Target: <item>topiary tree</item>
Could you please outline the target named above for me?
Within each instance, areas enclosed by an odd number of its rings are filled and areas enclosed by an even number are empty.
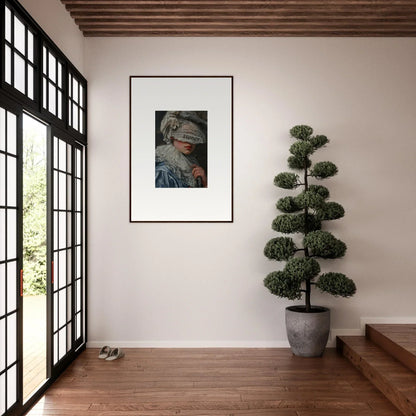
[[[338,172],[337,168],[332,162],[326,161],[313,164],[310,158],[315,151],[324,146],[329,142],[326,136],[320,135],[313,136],[313,129],[305,125],[297,125],[290,130],[291,136],[296,139],[289,149],[291,154],[288,159],[288,167],[300,173],[286,172],[279,173],[274,179],[274,184],[280,188],[292,190],[300,188],[300,193],[295,196],[286,196],[279,199],[275,207],[283,213],[275,218],[272,223],[272,229],[283,234],[299,233],[304,235],[303,242],[303,247],[297,247],[292,238],[283,236],[271,239],[265,246],[264,251],[265,256],[272,260],[287,261],[283,270],[270,273],[264,280],[264,284],[272,294],[292,300],[301,298],[305,294],[305,312],[311,312],[311,290],[314,285],[323,292],[336,296],[349,297],[355,294],[356,288],[354,282],[343,274],[330,272],[319,275],[321,270],[317,258],[331,259],[343,257],[347,247],[342,241],[335,238],[330,232],[321,230],[322,221],[334,220],[344,217],[344,208],[336,202],[328,202],[329,192],[327,188],[323,186],[309,183],[312,178],[320,180],[332,177]]]

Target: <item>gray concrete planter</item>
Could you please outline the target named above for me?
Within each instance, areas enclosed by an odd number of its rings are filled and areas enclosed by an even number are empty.
[[[293,354],[304,357],[317,357],[322,355],[326,346],[328,339],[330,327],[330,310],[324,307],[312,306],[312,312],[305,313],[303,304],[302,306],[292,306],[286,308],[286,328],[288,338]]]

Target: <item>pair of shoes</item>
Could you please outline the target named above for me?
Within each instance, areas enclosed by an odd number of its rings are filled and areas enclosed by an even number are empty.
[[[101,349],[98,356],[99,359],[104,359],[108,361],[112,361],[123,357],[124,356],[124,352],[119,348],[112,348],[108,346],[105,346],[101,348]]]
[[[100,359],[106,359],[110,353],[111,352],[111,348],[108,346],[103,346],[100,351],[98,357]]]
[[[118,359],[124,357],[124,352],[119,348],[114,348],[113,350],[112,348],[107,358],[105,359],[108,361],[110,361]]]

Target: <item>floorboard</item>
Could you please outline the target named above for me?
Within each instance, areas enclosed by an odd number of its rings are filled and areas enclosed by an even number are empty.
[[[287,349],[125,349],[126,356],[120,360],[109,362],[97,359],[98,349],[87,349],[65,372],[27,415],[34,416],[48,415],[61,416],[171,416],[175,415],[192,416],[267,416],[271,415],[284,416],[400,416],[400,412],[363,376],[344,358],[333,349],[328,349],[322,358],[297,358]]]

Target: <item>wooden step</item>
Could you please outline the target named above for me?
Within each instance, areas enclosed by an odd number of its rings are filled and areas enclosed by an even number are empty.
[[[337,337],[337,349],[360,371],[406,416],[416,416],[416,374],[370,340],[365,337],[353,336]]]
[[[368,324],[366,327],[366,337],[372,341],[399,361],[416,373],[416,324]]]

